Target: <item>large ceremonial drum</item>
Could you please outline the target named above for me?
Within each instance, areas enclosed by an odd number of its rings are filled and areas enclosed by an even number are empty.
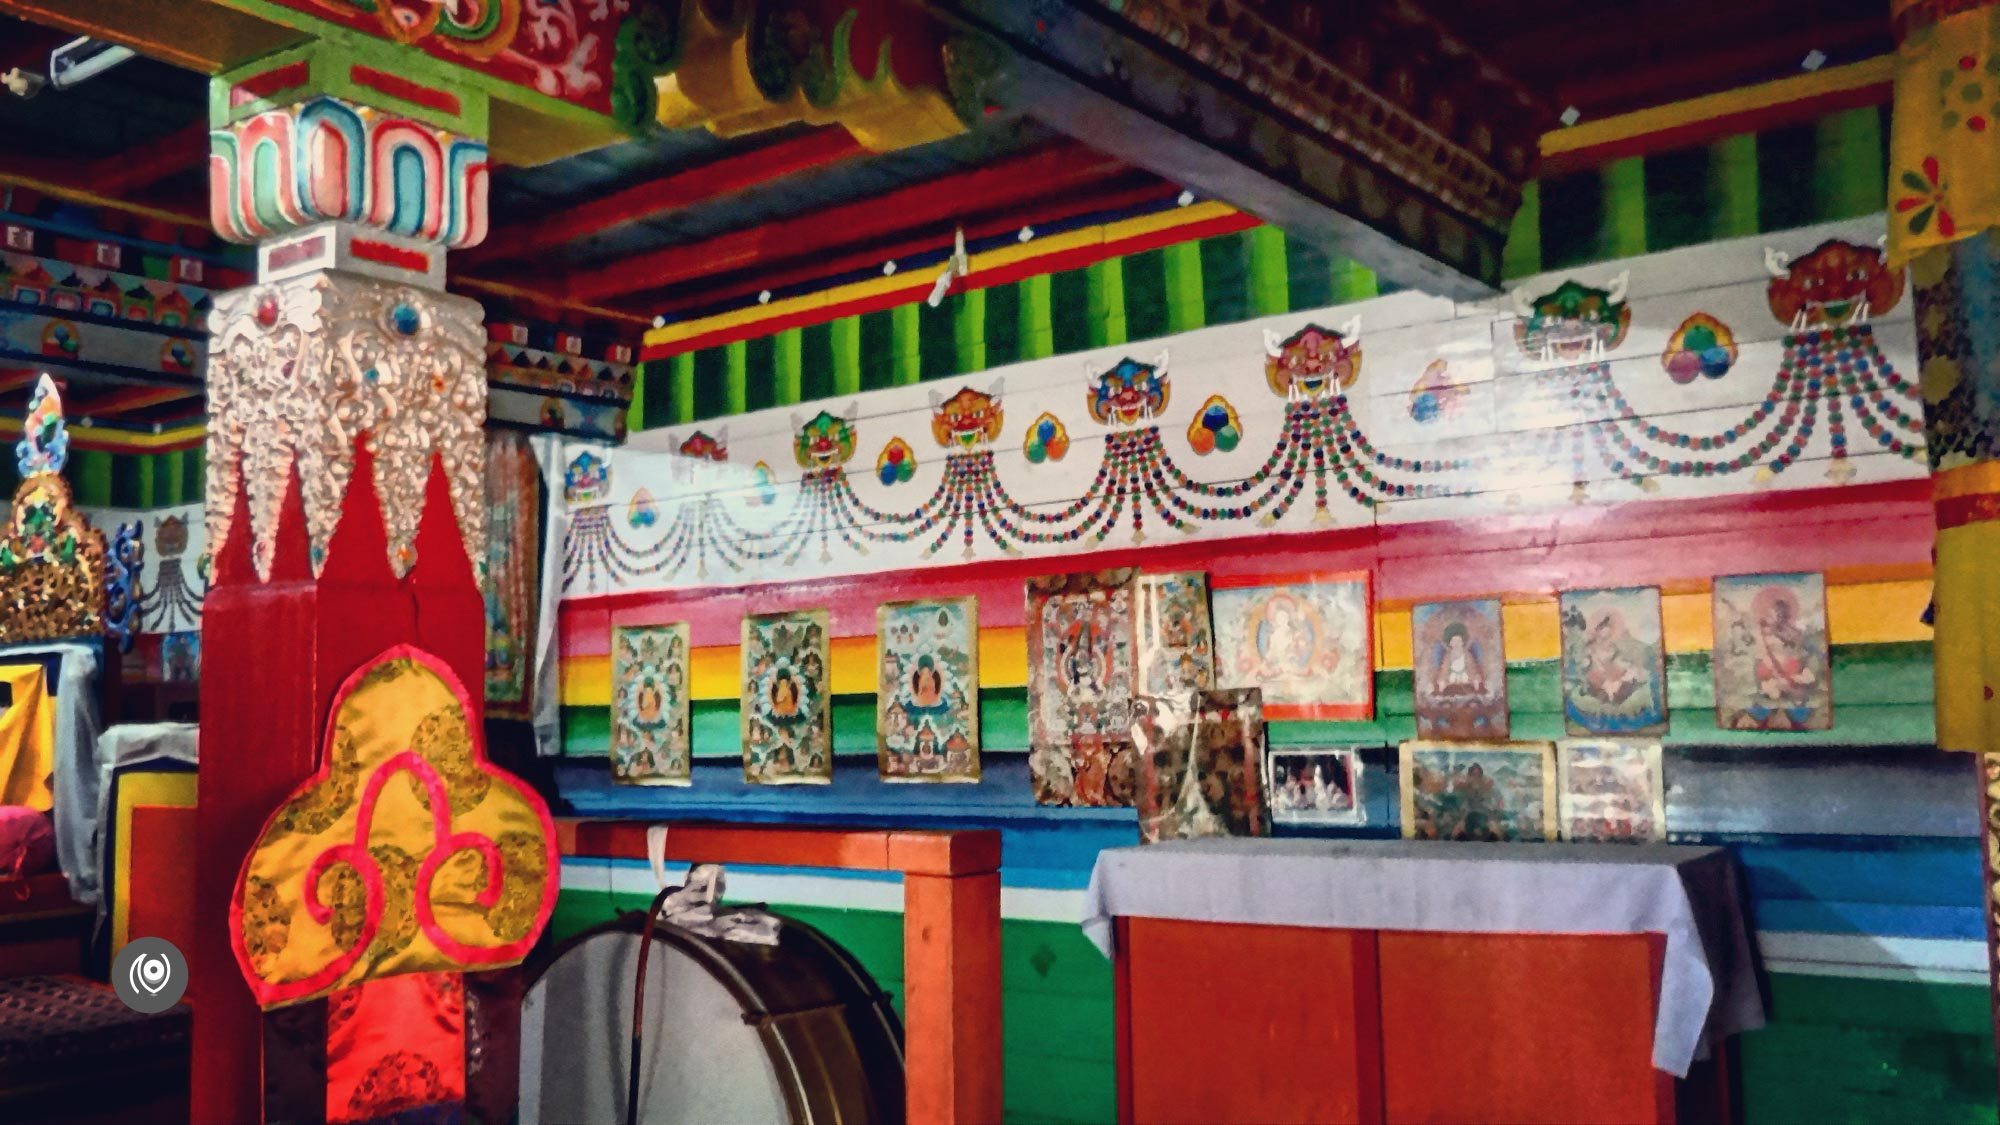
[[[888,998],[848,953],[811,926],[785,919],[776,947],[716,940],[660,925],[652,932],[639,1044],[639,1123],[901,1123],[905,1109],[902,1026]],[[625,1122],[630,1070],[634,997],[644,926],[644,914],[631,914],[573,937],[532,966],[521,1012],[521,1125]]]

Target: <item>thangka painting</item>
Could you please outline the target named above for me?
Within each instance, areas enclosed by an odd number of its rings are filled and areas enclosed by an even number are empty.
[[[1510,731],[1500,603],[1496,599],[1417,604],[1412,611],[1415,719],[1419,737],[1427,739],[1505,739]]]
[[[689,626],[684,623],[642,626],[615,626],[612,630],[612,715],[611,764],[614,781],[627,784],[658,785],[687,785],[691,783]]]
[[[1559,746],[1561,834],[1568,840],[1632,842],[1656,841],[1665,839],[1664,788],[1661,747],[1658,742],[1617,740],[1570,740]]]
[[[1213,644],[1206,575],[1197,572],[1141,575],[1136,579],[1134,603],[1138,692],[1157,696],[1178,695],[1213,686]]]
[[[1137,765],[1128,730],[1133,694],[1133,570],[1127,568],[1079,575],[1037,577],[1027,582],[1026,630],[1029,654],[1028,689],[1031,782],[1039,804],[1078,806],[1131,806]]]
[[[1334,826],[1358,826],[1367,824],[1362,787],[1363,765],[1358,748],[1275,749],[1266,750],[1266,790],[1274,825]]]
[[[1668,721],[1660,591],[1654,586],[1565,592],[1560,595],[1563,706],[1566,730],[1573,735],[1656,735],[1666,733]]]
[[[495,431],[487,434],[485,490],[488,518],[488,536],[483,585],[487,628],[485,694],[487,714],[496,717],[527,718],[531,715],[531,681],[539,592],[541,475],[525,432]]]
[[[1153,843],[1164,839],[1269,835],[1269,825],[1262,785],[1265,731],[1258,689],[1202,690],[1180,698],[1141,696],[1133,702],[1132,738],[1138,754],[1139,775],[1137,801],[1141,843]]]
[[[1713,673],[1718,725],[1725,729],[1766,730],[1826,730],[1832,726],[1832,694],[1824,578],[1819,573],[1724,576],[1715,580],[1713,602]]]
[[[1367,572],[1348,574],[1212,579],[1219,687],[1261,688],[1264,716],[1274,719],[1371,719],[1374,711],[1373,611]]]
[[[1557,835],[1557,770],[1553,745],[1545,742],[1456,743],[1411,741],[1401,747],[1402,835],[1410,839],[1469,841],[1554,840]]]
[[[741,723],[745,779],[752,784],[830,784],[833,762],[830,716],[830,651],[827,617],[824,609],[748,617],[743,621],[741,650],[744,688]]]
[[[881,778],[888,781],[978,781],[980,776],[978,712],[978,632],[976,599],[969,598],[885,603],[878,608],[879,681],[878,688],[878,765]]]

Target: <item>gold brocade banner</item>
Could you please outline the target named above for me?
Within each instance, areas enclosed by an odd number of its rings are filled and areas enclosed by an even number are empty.
[[[1890,150],[1888,256],[1891,266],[1902,266],[1928,248],[1943,245],[2000,225],[2000,0],[1892,0],[1892,18],[1898,37]]]

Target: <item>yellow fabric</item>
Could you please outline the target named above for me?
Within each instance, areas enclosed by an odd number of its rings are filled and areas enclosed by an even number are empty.
[[[45,812],[52,808],[52,776],[55,764],[54,743],[55,702],[46,694],[45,669],[41,664],[0,665],[0,682],[11,690],[12,703],[0,712],[0,805],[18,805]]]
[[[1967,5],[1961,0],[1894,0],[1891,14],[1903,36],[1897,50],[1890,155],[1888,255],[1891,266],[1902,266],[1927,248],[1943,245],[2000,225],[2000,4]]]
[[[1937,606],[1934,657],[1938,746],[1952,751],[2000,752],[2000,622],[2000,584],[1994,580],[1994,561],[2000,558],[2000,521],[1982,521],[1939,531],[1936,544]]]
[[[292,1003],[393,974],[493,967],[520,961],[552,909],[557,862],[547,810],[522,785],[486,763],[458,689],[425,662],[406,658],[384,660],[350,682],[336,701],[334,725],[322,750],[322,771],[272,815],[239,880],[232,919],[237,955],[251,986],[265,1006]],[[501,863],[497,896],[479,902],[488,880],[478,846],[490,842]],[[435,810],[420,778],[424,772],[435,778],[449,808]],[[434,926],[421,920],[426,899],[435,912]],[[436,856],[436,872],[426,888],[426,864]],[[367,892],[369,878],[379,879],[379,898]],[[316,896],[309,878],[320,867]]]

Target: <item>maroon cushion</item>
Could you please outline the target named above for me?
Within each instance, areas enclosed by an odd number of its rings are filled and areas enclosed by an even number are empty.
[[[49,815],[21,806],[0,806],[0,878],[38,875],[56,869],[56,859],[53,828]]]

